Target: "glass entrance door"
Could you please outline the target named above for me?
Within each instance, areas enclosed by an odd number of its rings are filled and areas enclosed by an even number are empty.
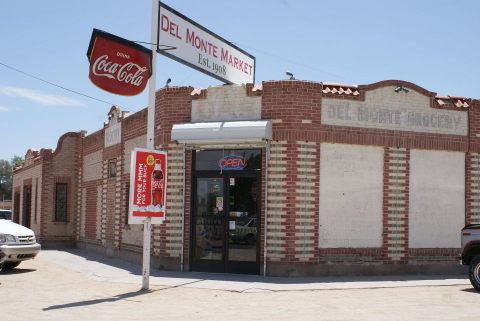
[[[259,176],[242,175],[231,173],[225,173],[220,177],[197,177],[195,181],[195,195],[193,213],[194,230],[192,256],[192,269],[197,271],[259,274],[259,258],[258,254],[259,236],[259,217],[260,205]]]
[[[228,247],[227,262],[226,266],[227,272],[237,273],[258,274],[259,272],[258,256],[259,240],[259,216],[260,204],[259,181],[259,177],[236,177],[235,176],[227,178],[228,188]]]
[[[190,266],[192,270],[199,271],[259,274],[260,212],[262,153],[261,149],[216,149],[214,150],[197,150],[193,153],[192,166],[193,171],[191,220],[192,228],[191,249],[190,254],[191,262]]]
[[[195,195],[193,213],[194,211],[194,221],[193,256],[192,266],[194,270],[200,271],[223,272],[224,270],[225,221],[224,206],[224,179],[220,177],[200,177],[196,179],[195,186],[196,191]]]

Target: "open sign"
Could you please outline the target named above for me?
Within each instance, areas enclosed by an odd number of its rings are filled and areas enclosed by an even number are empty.
[[[230,170],[234,171],[235,170],[242,170],[246,167],[247,163],[247,161],[244,157],[240,156],[232,155],[230,156],[226,156],[220,159],[218,163],[220,168],[227,171]]]

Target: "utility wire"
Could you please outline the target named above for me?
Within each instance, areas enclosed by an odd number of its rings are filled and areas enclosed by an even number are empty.
[[[43,79],[33,75],[25,72],[16,68],[0,62],[0,65],[29,77],[33,78],[40,81],[48,84],[62,89],[76,94],[93,100],[107,104],[111,106],[114,105],[120,107],[124,108],[123,107],[113,103],[93,97],[83,93],[67,88],[49,81]]]
[[[233,42],[233,44],[234,44],[240,47],[249,48],[265,55],[271,56],[283,61],[291,63],[302,67],[308,69],[312,69],[329,75],[336,78],[342,79],[345,81],[350,82],[350,80],[345,77],[342,76],[328,71],[317,67],[311,66],[307,64],[290,59],[281,56],[273,53],[255,48],[251,46],[246,45]]]

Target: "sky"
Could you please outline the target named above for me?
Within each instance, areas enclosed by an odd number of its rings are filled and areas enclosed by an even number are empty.
[[[478,33],[480,29],[480,1],[414,0],[315,1],[299,0],[228,1],[222,0],[189,1],[185,0],[165,0],[166,4],[256,57],[256,69],[255,82],[287,79],[285,72],[290,70],[298,80],[351,84],[366,84],[389,79],[405,80],[442,95],[446,95],[480,98],[480,43]],[[91,83],[88,77],[89,65],[86,54],[93,27],[131,40],[150,42],[151,0],[91,0],[73,1],[51,0],[0,1],[0,159],[10,160],[15,154],[24,157],[27,149],[56,148],[59,137],[66,132],[86,130],[88,134],[101,128],[113,103],[133,113],[148,105],[147,90],[135,97],[119,96],[103,91]],[[192,86],[198,89],[221,85],[222,82],[158,54],[157,59],[157,88],[162,88],[168,78],[172,79],[171,86]],[[20,73],[26,73],[70,90],[65,90]],[[98,99],[94,100],[71,91]],[[21,71],[15,71],[5,65]]]

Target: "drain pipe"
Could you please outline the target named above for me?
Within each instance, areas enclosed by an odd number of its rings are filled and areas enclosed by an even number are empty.
[[[267,197],[268,193],[268,172],[269,168],[270,150],[270,144],[268,140],[267,140],[266,144],[265,173],[264,178],[265,176],[264,197],[264,243],[263,272],[263,276],[266,277],[267,259],[267,238],[268,206],[268,201]]]
[[[184,272],[184,245],[185,223],[185,209],[186,201],[185,203],[186,189],[186,147],[185,143],[183,144],[182,145],[182,150],[183,172],[183,197],[182,202],[183,200],[182,213],[182,227],[181,231],[182,235],[180,259],[181,259],[180,264],[181,273],[182,272]]]

